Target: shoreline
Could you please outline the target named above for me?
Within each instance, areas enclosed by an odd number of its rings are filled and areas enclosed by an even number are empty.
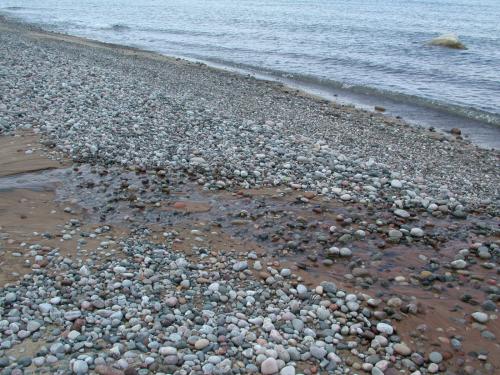
[[[30,29],[26,25],[4,23],[0,17],[0,142],[5,142],[0,167],[16,163],[9,176],[0,177],[0,265],[0,373],[16,371],[114,375],[197,372],[211,374],[262,373],[268,375],[364,373],[373,375],[418,374],[456,372],[493,374],[499,369],[498,274],[500,256],[498,151],[482,149],[456,137],[416,128],[377,114],[340,106],[280,85],[149,52]]]
[[[181,56],[173,56],[157,51],[121,44],[111,43],[74,35],[47,30],[40,26],[11,15],[0,15],[11,23],[30,28],[59,39],[80,43],[87,43],[104,48],[111,48],[129,50],[138,53],[144,53],[153,58],[157,56],[176,61],[181,60],[188,63],[202,64],[208,68],[239,75],[249,75],[265,83],[274,83],[285,86],[289,90],[297,90],[302,94],[316,98],[321,101],[326,100],[340,106],[352,107],[360,111],[384,115],[390,121],[402,121],[414,127],[423,128],[431,128],[446,134],[457,128],[461,130],[461,135],[469,141],[482,148],[500,150],[500,129],[499,125],[449,112],[437,107],[433,108],[427,105],[396,100],[392,97],[388,97],[332,87],[326,87],[315,82],[304,82],[273,74],[252,67],[248,69],[206,60]]]

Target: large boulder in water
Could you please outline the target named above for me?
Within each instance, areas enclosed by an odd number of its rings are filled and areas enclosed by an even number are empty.
[[[430,45],[437,46],[445,47],[455,49],[466,49],[465,45],[460,41],[456,35],[452,34],[444,34],[440,36],[433,39],[429,42]]]

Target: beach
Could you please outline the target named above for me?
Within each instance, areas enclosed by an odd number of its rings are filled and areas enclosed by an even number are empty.
[[[449,133],[409,125],[402,120],[321,99],[277,83],[143,50],[45,31],[34,26],[0,18],[0,282],[0,373],[121,374],[177,373],[229,374],[233,373],[294,374],[333,373],[410,374],[441,373],[494,374],[499,369],[498,280],[499,232],[499,151],[481,148],[461,137],[459,130]]]

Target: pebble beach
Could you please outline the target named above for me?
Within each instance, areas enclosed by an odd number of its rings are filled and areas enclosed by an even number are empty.
[[[495,374],[500,370],[498,313],[500,162],[498,151],[481,148],[462,138],[459,129],[450,134],[404,124],[402,120],[329,102],[285,86],[146,51],[44,31],[36,27],[0,18],[0,270],[0,374],[6,374],[345,374]]]

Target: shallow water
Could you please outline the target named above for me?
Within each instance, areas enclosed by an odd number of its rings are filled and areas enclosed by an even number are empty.
[[[171,55],[194,58],[273,77],[330,94],[363,106],[386,105],[391,113],[430,126],[449,128],[457,121],[463,127],[475,128],[485,122],[500,125],[500,21],[500,2],[493,0],[374,1],[370,0],[338,1],[333,2],[324,0],[306,1],[283,0],[271,2],[260,0],[243,1],[213,0],[130,1],[90,0],[47,0],[42,3],[34,0],[1,0],[0,11],[36,23],[51,29],[105,41],[136,46]],[[456,33],[469,49],[455,50],[425,45],[433,37],[449,32]],[[421,117],[422,111],[414,108],[434,109],[433,115]],[[496,134],[491,130],[483,139]],[[459,120],[476,118],[479,122]]]

